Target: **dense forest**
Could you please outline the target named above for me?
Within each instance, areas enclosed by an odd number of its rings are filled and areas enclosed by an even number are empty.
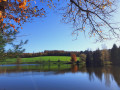
[[[86,56],[87,54],[86,61],[86,65],[96,65],[94,66],[103,65],[105,61],[106,63],[107,61],[112,63],[114,65],[119,65],[120,63],[120,54],[119,56],[120,51],[120,47],[117,47],[117,45],[115,43],[112,48],[112,49],[107,50],[107,49],[100,50],[98,49],[95,51],[85,51]]]

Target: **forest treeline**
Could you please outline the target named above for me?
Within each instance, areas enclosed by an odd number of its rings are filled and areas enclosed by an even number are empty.
[[[106,61],[107,62],[114,64],[120,64],[120,54],[119,56],[120,52],[120,47],[117,47],[117,46],[115,43],[112,48],[113,49],[101,49],[103,50],[98,49],[94,51],[87,50],[83,51],[78,51],[80,52],[74,51],[70,51],[54,50],[45,50],[44,52],[32,53],[23,53],[19,56],[22,58],[36,57],[43,56],[72,56],[70,55],[74,53],[77,57],[80,57],[83,62],[86,62],[86,65],[96,65],[96,66],[100,65],[104,65]],[[17,52],[16,54],[12,55],[14,54],[10,55],[12,54],[8,54],[10,58],[11,56],[12,58],[18,56],[17,54],[16,56]]]
[[[109,62],[110,63],[111,61],[111,64],[118,65],[120,65],[120,54],[119,56],[120,52],[120,47],[117,47],[117,45],[115,43],[112,48],[113,49],[105,49],[101,50],[97,49],[96,51],[87,51],[85,52],[86,56],[86,65],[93,65],[97,66],[100,65],[104,65],[105,62]]]
[[[71,53],[77,54],[75,55],[78,56],[81,54],[79,53],[84,53],[84,52],[70,51],[56,50],[45,50],[44,52],[32,53],[24,53],[20,56],[23,58],[24,57],[32,57],[45,56],[71,56]]]

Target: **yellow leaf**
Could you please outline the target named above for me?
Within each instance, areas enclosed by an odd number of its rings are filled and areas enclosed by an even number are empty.
[[[103,10],[105,7],[106,6],[103,6]]]
[[[2,11],[0,11],[0,18],[2,18]]]
[[[34,8],[34,12],[36,12],[36,8]]]
[[[8,0],[1,0],[6,2]]]

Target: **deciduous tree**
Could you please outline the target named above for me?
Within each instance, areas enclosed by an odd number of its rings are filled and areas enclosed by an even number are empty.
[[[116,24],[118,23],[114,23],[112,20],[113,14],[115,12],[116,8],[116,3],[114,3],[119,1],[116,0],[70,0],[69,5],[68,3],[67,7],[63,8],[66,12],[62,15],[64,16],[63,20],[67,23],[73,23],[73,26],[75,29],[73,33],[74,34],[79,35],[79,31],[82,32],[82,31],[84,32],[88,32],[89,37],[96,36],[97,42],[98,40],[100,41],[107,40],[105,39],[110,39],[116,37],[118,40],[119,34],[119,30],[120,30],[118,26]]]
[[[80,54],[80,60],[84,62],[86,62],[86,55],[84,54]]]
[[[76,62],[77,60],[76,54],[72,53],[71,56],[71,62]]]

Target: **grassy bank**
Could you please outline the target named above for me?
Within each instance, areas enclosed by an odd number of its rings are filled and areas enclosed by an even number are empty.
[[[64,62],[68,62],[72,59],[71,58],[70,56],[39,56],[41,57],[37,57],[25,58],[21,58],[20,62],[23,63],[35,63],[46,62],[50,61],[51,62],[59,62],[57,61]],[[9,59],[4,60],[6,61],[0,62],[0,64],[14,64],[18,61],[17,60],[16,58],[13,58]],[[77,57],[77,60],[79,60],[79,57]]]

